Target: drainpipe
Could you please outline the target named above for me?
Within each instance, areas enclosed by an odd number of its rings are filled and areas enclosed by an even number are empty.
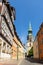
[[[18,59],[19,54],[18,56],[19,48],[17,44],[17,61],[19,58]]]

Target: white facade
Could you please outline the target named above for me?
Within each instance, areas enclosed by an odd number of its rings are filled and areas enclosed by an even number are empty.
[[[2,40],[4,39],[0,37],[0,58],[11,58],[11,46],[4,40]]]
[[[1,1],[1,3],[1,7],[0,18],[0,58],[11,58],[12,52],[11,46],[14,44],[13,38],[14,34],[14,30],[13,23],[12,23],[14,20],[13,11],[10,11],[12,14],[11,18],[9,12],[9,11],[7,7],[8,5],[7,6],[5,5],[9,3],[6,2],[5,4],[3,1],[3,5]],[[10,4],[9,5],[11,8]],[[13,17],[13,18],[12,19],[12,17]]]

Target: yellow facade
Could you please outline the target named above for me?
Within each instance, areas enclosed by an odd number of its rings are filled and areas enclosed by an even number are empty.
[[[16,36],[15,34],[14,36],[14,40],[13,38],[14,42],[12,46],[12,59],[20,59],[25,57],[25,55],[24,51],[25,53],[24,49],[23,45],[22,45]]]

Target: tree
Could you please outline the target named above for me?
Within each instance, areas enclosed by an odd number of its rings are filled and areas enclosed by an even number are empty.
[[[29,57],[33,56],[33,47],[32,47],[29,52],[28,55]]]

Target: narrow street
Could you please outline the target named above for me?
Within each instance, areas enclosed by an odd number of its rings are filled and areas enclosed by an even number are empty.
[[[27,59],[19,59],[21,60],[16,61],[18,60],[8,60],[1,62],[0,61],[0,65],[43,65],[43,63],[34,62],[32,59],[30,62],[30,59],[25,60]]]
[[[24,61],[23,59],[19,65],[43,65],[43,64],[39,63],[30,62],[30,61],[24,59]]]

